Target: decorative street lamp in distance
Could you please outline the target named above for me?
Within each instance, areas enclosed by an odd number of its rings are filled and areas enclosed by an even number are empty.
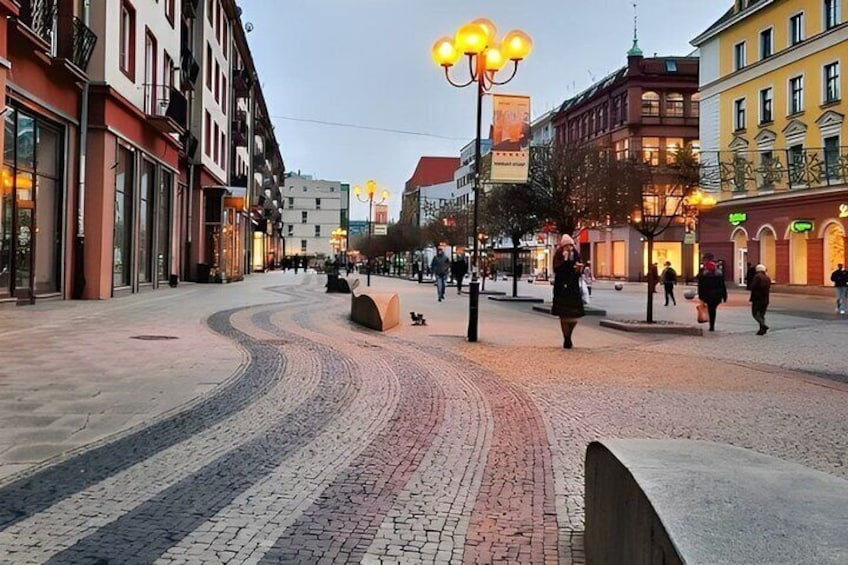
[[[444,69],[446,79],[451,85],[461,88],[476,84],[477,95],[476,120],[473,224],[472,234],[478,233],[481,144],[482,98],[493,86],[506,84],[516,75],[519,63],[527,57],[532,49],[532,40],[527,34],[519,30],[510,31],[498,42],[496,26],[488,19],[481,18],[460,27],[453,38],[446,36],[436,41],[432,49],[432,55],[435,62]],[[467,339],[472,343],[478,340],[479,282],[478,276],[479,266],[479,239],[475,237],[473,242],[472,277],[469,286],[469,319]],[[469,60],[469,80],[458,83],[451,79],[450,70],[465,55]],[[495,75],[504,68],[508,61],[513,61],[512,72],[506,80],[499,81],[495,80]]]
[[[358,185],[354,185],[353,192],[358,201],[369,204],[368,223],[368,257],[366,266],[367,280],[367,286],[370,286],[370,279],[372,267],[372,258],[371,239],[373,230],[372,217],[374,206],[385,203],[389,197],[389,192],[383,189],[379,200],[375,201],[375,197],[377,190],[377,183],[373,180],[368,180],[365,184],[365,190],[363,196],[363,189]]]

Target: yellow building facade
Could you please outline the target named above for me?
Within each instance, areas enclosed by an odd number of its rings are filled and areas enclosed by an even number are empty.
[[[764,263],[778,284],[817,286],[830,286],[830,273],[846,259],[845,237],[848,215],[848,137],[845,67],[848,63],[848,13],[843,0],[737,0],[725,15],[692,42],[700,51],[702,188],[716,192],[720,203],[700,219],[699,236],[702,250],[725,260],[728,278],[744,285],[748,264]]]

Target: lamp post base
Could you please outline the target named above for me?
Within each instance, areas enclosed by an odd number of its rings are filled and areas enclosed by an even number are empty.
[[[469,283],[469,318],[467,338],[469,342],[477,342],[478,338],[478,322],[480,281],[475,276]]]

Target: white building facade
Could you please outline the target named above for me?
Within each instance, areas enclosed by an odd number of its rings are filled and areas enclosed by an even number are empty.
[[[286,175],[282,192],[284,199],[281,203],[284,234],[284,257],[332,257],[335,253],[331,243],[332,232],[343,227],[343,210],[347,209],[349,203],[343,201],[350,192],[342,190],[341,181],[317,180],[308,175],[291,174]]]

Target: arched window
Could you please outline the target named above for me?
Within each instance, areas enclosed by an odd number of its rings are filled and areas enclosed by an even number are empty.
[[[690,114],[691,117],[699,117],[700,111],[700,93],[695,93],[691,95],[690,102],[691,105]]]
[[[672,117],[684,117],[684,98],[682,94],[678,93],[670,93],[666,95],[665,103],[666,111],[666,115]]]
[[[642,93],[642,116],[660,116],[660,97],[656,92],[650,91]]]

